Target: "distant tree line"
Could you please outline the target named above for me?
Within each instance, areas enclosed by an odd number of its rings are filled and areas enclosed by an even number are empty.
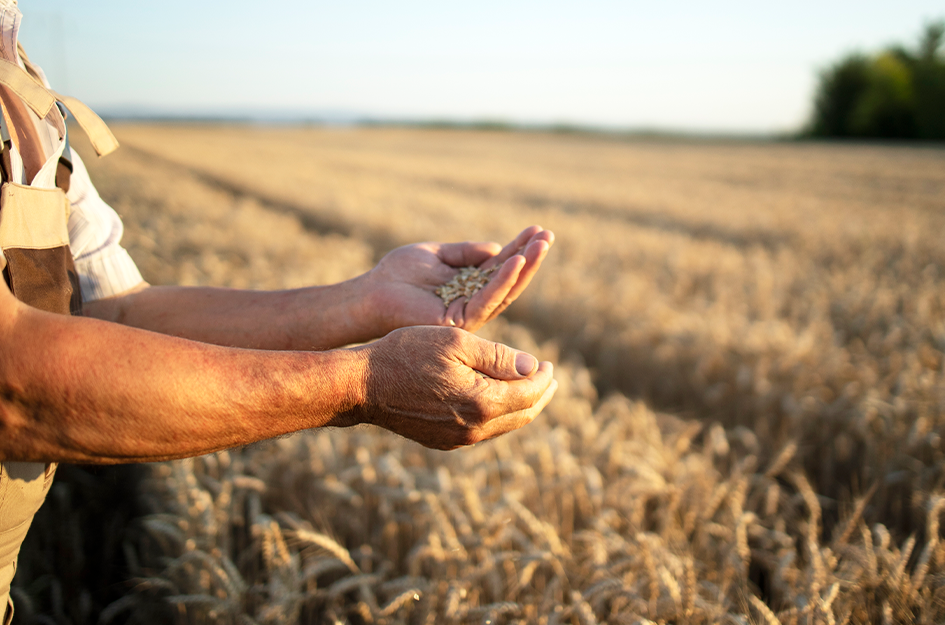
[[[874,55],[850,54],[822,73],[814,105],[813,117],[806,133],[819,137],[945,140],[945,60],[941,50],[945,33],[945,21],[927,25],[916,50],[895,46]]]

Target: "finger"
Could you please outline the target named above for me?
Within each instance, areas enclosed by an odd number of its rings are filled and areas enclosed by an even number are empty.
[[[558,387],[558,381],[552,380],[550,384],[534,406],[526,409],[498,417],[484,424],[479,432],[482,440],[488,440],[528,425],[536,418],[552,399]]]
[[[451,243],[441,244],[437,252],[437,257],[446,265],[453,267],[478,266],[502,251],[498,243],[492,242],[464,242],[462,243]]]
[[[492,279],[479,291],[472,296],[465,307],[463,323],[464,328],[471,331],[477,329],[489,319],[497,307],[503,304],[510,292],[520,280],[520,274],[527,262],[526,258],[516,255],[506,261]]]
[[[548,243],[549,247],[553,244],[555,240],[555,236],[553,232],[549,230],[543,230],[537,234],[529,241],[531,242],[539,240],[543,240]]]
[[[532,355],[505,345],[484,339],[468,333],[463,333],[464,341],[461,348],[456,353],[455,358],[462,364],[482,373],[495,380],[518,382],[529,382],[536,376],[541,376],[537,383],[550,383],[550,378]],[[529,393],[530,387],[526,385],[519,389],[511,389]],[[508,412],[525,408],[526,404],[502,412]],[[535,389],[531,391],[536,401],[540,393]],[[502,392],[509,393],[508,389]]]
[[[523,379],[508,381],[484,378],[481,382],[491,387],[489,390],[490,400],[489,406],[481,416],[480,427],[484,426],[487,422],[505,415],[529,409],[538,404],[550,385],[554,383],[553,372],[553,365],[549,362],[541,362],[531,376]]]
[[[481,322],[484,323],[494,318],[503,312],[525,290],[540,267],[551,246],[546,239],[539,239],[530,243],[523,253],[524,261],[522,268],[518,274],[516,283],[511,286],[503,299],[490,311],[489,316]]]
[[[451,302],[444,313],[444,321],[443,325],[465,328],[465,309],[467,301],[465,297],[459,297]]]
[[[544,230],[539,226],[535,225],[527,228],[520,233],[513,241],[508,244],[497,254],[483,263],[481,268],[486,269],[503,263],[509,258],[519,253],[529,242],[535,236]]]

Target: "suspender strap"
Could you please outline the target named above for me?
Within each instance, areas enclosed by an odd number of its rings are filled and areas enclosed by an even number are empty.
[[[104,156],[114,151],[119,145],[117,140],[102,119],[78,99],[62,95],[50,89],[47,90],[41,81],[40,72],[33,66],[19,41],[17,47],[18,54],[26,67],[26,71],[20,70],[22,74],[26,75],[32,83],[40,88],[51,97],[65,105],[72,113],[78,123],[86,133],[94,149],[99,156]],[[17,65],[7,62],[18,69],[21,69]],[[0,82],[3,82],[3,78],[0,74]],[[45,114],[39,116],[44,119]]]
[[[70,172],[73,172],[72,156],[68,130],[67,126],[63,138],[64,144],[64,148],[60,158],[60,162],[65,162]],[[65,107],[61,102],[57,102],[57,106],[62,114],[63,119],[67,119],[67,111]]]
[[[99,156],[104,156],[112,152],[119,147],[118,141],[102,119],[87,106],[76,98],[62,95],[49,89],[50,94],[57,100],[63,103],[68,109],[82,128],[86,133],[94,149]]]
[[[65,130],[63,138],[63,150],[59,158],[55,179],[56,185],[66,193],[70,191],[71,177],[74,169],[69,138],[68,126],[64,126]],[[61,102],[56,103],[64,120],[66,119],[66,111],[65,107]]]
[[[12,141],[8,126],[4,115],[0,114],[0,141],[5,144],[9,141]],[[2,113],[2,105],[0,105],[0,113]]]
[[[56,97],[32,78],[26,71],[19,66],[3,58],[0,58],[0,83],[6,86],[22,99],[41,119],[45,118],[56,101]]]
[[[3,141],[0,145],[0,179],[3,183],[10,182],[13,176],[12,169],[12,154],[11,156],[12,141],[4,112],[2,106],[0,106],[0,141]]]

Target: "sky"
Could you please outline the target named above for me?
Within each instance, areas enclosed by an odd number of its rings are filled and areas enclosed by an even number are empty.
[[[795,131],[808,118],[819,72],[850,51],[873,51],[893,43],[914,44],[926,23],[945,18],[945,0],[850,1],[796,0],[790,3],[764,3],[732,0],[647,2],[590,0],[574,1],[481,0],[474,2],[401,0],[340,2],[272,0],[267,2],[171,0],[141,3],[124,0],[19,0],[24,17],[20,38],[31,58],[42,66],[57,90],[78,97],[103,114],[260,115],[268,117],[372,117],[386,119],[498,120],[531,124],[567,123],[626,129],[762,134]]]

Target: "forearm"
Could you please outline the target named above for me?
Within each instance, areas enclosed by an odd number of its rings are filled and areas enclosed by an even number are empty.
[[[374,326],[362,276],[339,284],[281,291],[258,291],[205,287],[154,286],[141,289],[122,296],[87,303],[84,307],[86,316],[169,335],[217,345],[268,350],[322,350],[369,340],[382,334]]]
[[[0,460],[110,463],[159,460],[191,456],[327,424],[357,406],[364,382],[363,362],[358,352],[271,352],[223,348],[102,322],[47,314],[19,304],[0,324]]]
[[[528,284],[554,239],[552,233],[535,226],[526,229],[503,249],[493,243],[425,243],[401,247],[386,255],[370,272],[338,284],[283,291],[250,291],[204,287],[150,287],[84,305],[87,316],[166,334],[219,345],[271,350],[322,350],[376,339],[398,328],[419,325],[455,326],[473,331],[505,309]],[[447,309],[435,290],[455,277],[459,267],[476,266],[495,271],[486,287],[470,298],[458,299]]]

